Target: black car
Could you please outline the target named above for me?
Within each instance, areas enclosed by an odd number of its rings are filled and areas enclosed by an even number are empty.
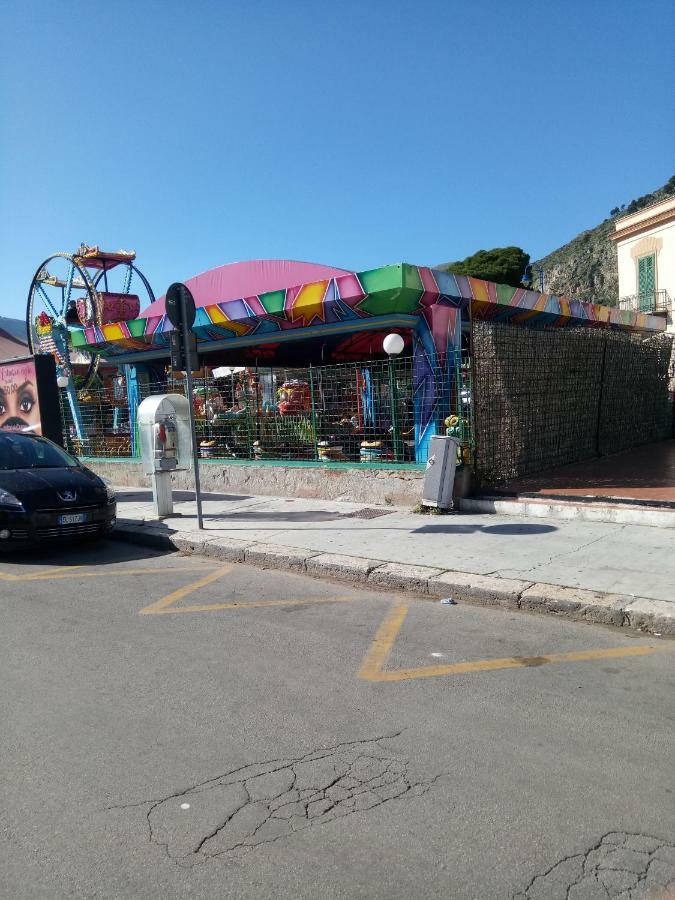
[[[0,549],[12,547],[31,542],[103,534],[112,530],[116,520],[116,501],[114,491],[102,479],[57,445],[42,436],[0,430]]]

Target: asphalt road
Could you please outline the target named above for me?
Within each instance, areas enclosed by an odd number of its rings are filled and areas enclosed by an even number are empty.
[[[519,613],[395,597],[293,575],[144,550],[113,542],[36,557],[0,558],[2,726],[0,733],[0,896],[8,898],[512,898],[538,900],[652,897],[675,879],[675,811],[673,773],[675,689],[675,643],[611,629]]]

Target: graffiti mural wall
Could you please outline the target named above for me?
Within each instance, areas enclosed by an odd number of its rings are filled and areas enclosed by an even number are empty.
[[[287,337],[298,339],[326,334],[350,333],[381,317],[402,316],[424,316],[429,307],[446,306],[467,310],[476,318],[544,326],[587,325],[632,330],[661,331],[663,322],[657,317],[563,298],[406,264],[399,264],[358,273],[349,273],[320,281],[198,307],[194,329],[198,340],[203,343],[227,341],[233,347],[267,343]],[[86,328],[72,333],[73,345],[77,348],[97,350],[111,356],[167,346],[172,326],[164,314]]]

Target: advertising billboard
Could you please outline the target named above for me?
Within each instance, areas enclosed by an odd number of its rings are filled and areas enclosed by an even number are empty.
[[[0,362],[0,429],[43,435],[61,444],[62,440],[60,418],[60,410],[54,358],[46,354]]]

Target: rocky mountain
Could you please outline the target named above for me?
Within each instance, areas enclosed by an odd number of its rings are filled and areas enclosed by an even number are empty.
[[[665,185],[653,192],[612,210],[609,217],[595,227],[579,234],[568,243],[539,260],[532,262],[532,287],[538,290],[540,285],[539,268],[543,269],[544,290],[549,293],[616,306],[618,296],[617,252],[615,244],[608,237],[614,231],[616,219],[664,199],[675,194],[675,175]]]

